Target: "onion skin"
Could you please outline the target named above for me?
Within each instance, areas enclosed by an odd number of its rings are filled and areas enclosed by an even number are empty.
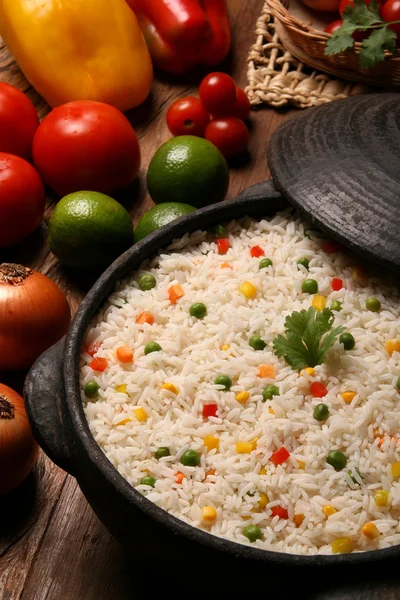
[[[62,338],[67,332],[71,318],[70,308],[64,294],[48,277],[19,265],[10,265],[4,262],[0,267],[0,371],[11,370],[24,370],[30,368],[37,358],[46,350]]]
[[[7,494],[19,486],[26,478],[33,468],[38,456],[39,448],[33,437],[26,413],[23,398],[12,389],[0,383],[0,496]]]

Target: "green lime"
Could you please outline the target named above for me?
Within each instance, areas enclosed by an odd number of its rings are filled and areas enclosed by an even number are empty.
[[[179,136],[169,140],[160,147],[154,155],[149,167],[147,177],[147,184],[150,195],[156,204],[173,201],[178,202],[188,202],[197,208],[222,201],[227,193],[229,182],[229,170],[226,162],[220,151],[210,142],[202,138],[191,136]]]
[[[148,211],[142,216],[137,225],[135,231],[135,243],[141,240],[145,237],[159,228],[164,226],[178,218],[196,210],[196,208],[187,204],[176,202],[166,202],[157,205]]]
[[[130,216],[123,206],[111,197],[97,192],[81,191],[66,196],[59,201],[50,219],[49,226],[49,244],[52,251],[62,264],[73,267],[85,268],[92,267],[106,267],[133,244],[133,228]]]

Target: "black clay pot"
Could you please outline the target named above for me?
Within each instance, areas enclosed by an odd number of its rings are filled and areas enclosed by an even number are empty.
[[[139,266],[143,260],[152,256],[185,233],[208,228],[221,222],[248,216],[258,218],[271,215],[288,205],[270,181],[245,190],[237,199],[201,209],[174,222],[135,245],[117,260],[100,278],[87,295],[74,319],[66,338],[42,355],[30,371],[26,381],[25,392],[28,414],[36,439],[52,460],[76,478],[84,494],[97,515],[114,536],[126,547],[140,555],[151,556],[167,564],[199,564],[204,559],[210,564],[233,567],[240,561],[240,569],[254,569],[266,577],[266,568],[271,567],[268,577],[278,575],[283,578],[282,585],[289,586],[287,567],[310,574],[309,568],[319,567],[331,570],[330,584],[335,583],[339,576],[352,579],[357,572],[365,578],[365,569],[369,563],[379,564],[381,569],[400,556],[400,546],[372,552],[329,556],[301,556],[265,551],[222,539],[188,525],[159,508],[132,487],[114,468],[92,437],[83,410],[79,386],[79,369],[80,351],[88,325],[117,282]],[[225,572],[225,577],[231,580],[236,571]],[[293,580],[296,588],[300,582]]]

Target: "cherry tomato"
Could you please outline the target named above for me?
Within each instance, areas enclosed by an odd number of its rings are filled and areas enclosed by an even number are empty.
[[[127,186],[135,180],[140,168],[140,150],[136,134],[126,117],[114,107],[103,103],[85,100],[68,103],[56,108],[43,120],[34,137],[33,150],[34,163],[44,182],[62,196],[76,191],[87,190],[109,194]]]
[[[354,7],[355,5],[354,0],[340,0],[339,8],[339,12],[342,17],[347,6],[351,6]],[[369,5],[371,0],[365,0],[365,1],[368,7]],[[382,2],[381,0],[378,0],[378,5],[381,6]]]
[[[229,117],[227,118],[223,118],[213,119],[208,125],[205,132],[205,138],[217,147],[225,157],[229,157],[240,154],[246,150],[249,138],[249,132],[243,121],[235,117]]]
[[[169,108],[166,117],[168,128],[174,136],[189,135],[203,137],[206,127],[210,120],[210,115],[206,110],[199,99],[189,96],[176,100]]]
[[[217,72],[207,75],[202,81],[199,88],[200,99],[203,105],[210,114],[216,116],[222,116],[228,114],[232,114],[235,108],[237,100],[237,91],[236,84],[230,76],[224,73]]]
[[[0,152],[3,152],[16,155],[26,159],[30,159],[32,154],[32,143],[34,135],[39,125],[39,119],[35,108],[32,102],[26,95],[16,88],[4,82],[0,82]]]
[[[337,11],[339,6],[340,0],[302,0],[305,5],[314,10],[322,12],[332,12]]]
[[[336,30],[340,28],[343,23],[343,20],[341,19],[334,21],[327,26],[324,30],[327,33],[333,34]]]
[[[251,111],[251,107],[250,102],[245,92],[241,88],[237,88],[237,98],[236,103],[233,109],[232,113],[227,114],[227,113],[222,116],[233,116],[245,121],[249,118]]]
[[[33,232],[41,223],[45,207],[45,191],[39,176],[33,167],[25,160],[15,155],[0,153],[0,247],[9,247],[19,242]]]
[[[381,7],[380,12],[382,19],[387,22],[400,20],[400,0],[387,0],[383,6]],[[396,32],[397,35],[400,36],[400,23],[389,25],[389,28]]]

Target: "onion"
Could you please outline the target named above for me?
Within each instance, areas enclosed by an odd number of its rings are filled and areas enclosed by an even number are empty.
[[[23,398],[9,387],[0,383],[0,496],[7,494],[20,485],[32,470],[38,455],[38,446],[33,437],[25,410]]]
[[[0,267],[0,371],[9,370],[28,369],[41,354],[66,334],[71,318],[70,309],[65,296],[59,288],[47,277],[21,265],[2,263]]]

